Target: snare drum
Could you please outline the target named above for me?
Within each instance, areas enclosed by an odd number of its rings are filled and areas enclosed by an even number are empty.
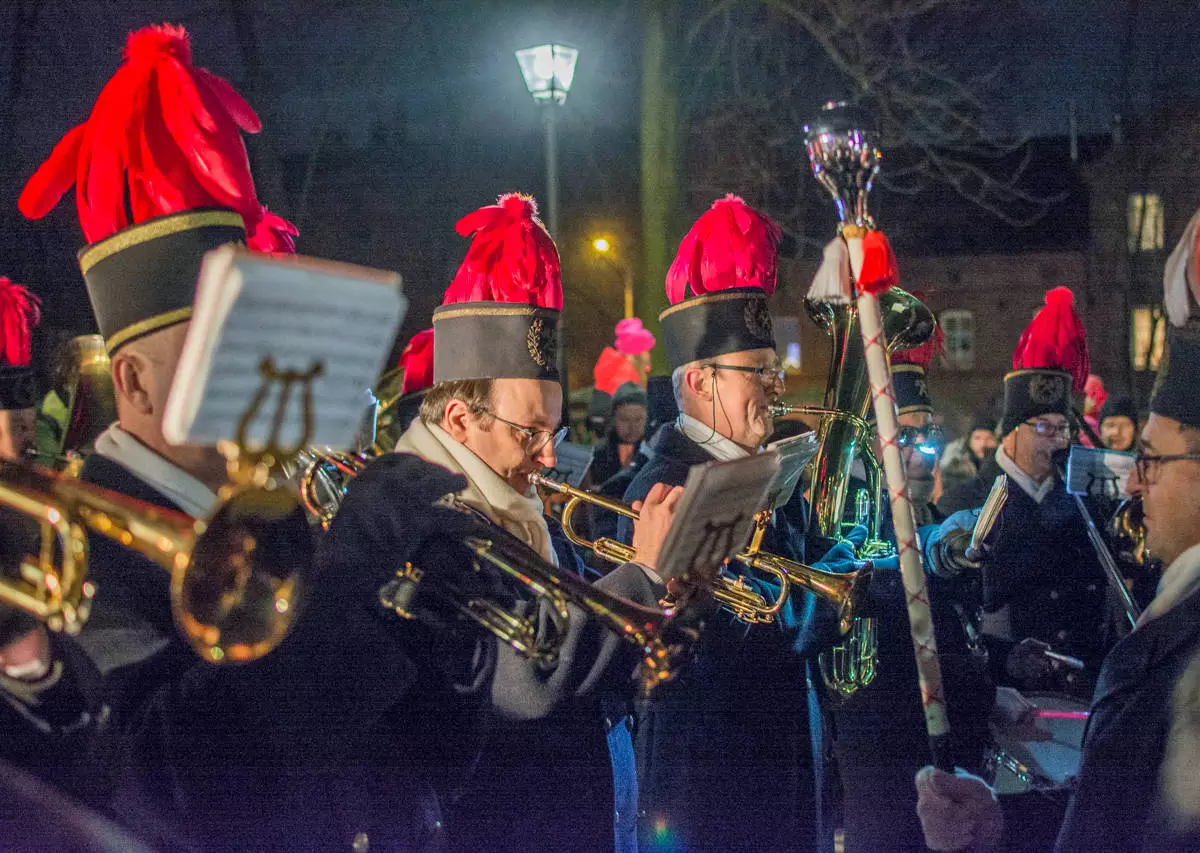
[[[1051,733],[1048,739],[1017,740],[1015,736],[993,732],[995,742],[988,755],[987,766],[993,786],[998,794],[1015,794],[1061,787],[1078,774],[1081,761],[1083,739],[1087,721],[1088,705],[1072,698],[1046,693],[1025,694],[1025,698],[1039,710],[1045,710],[1048,714],[1037,719],[1037,729]]]

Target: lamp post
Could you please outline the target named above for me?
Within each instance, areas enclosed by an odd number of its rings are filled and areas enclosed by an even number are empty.
[[[599,254],[602,260],[617,270],[621,277],[624,293],[624,317],[628,319],[634,317],[634,305],[633,280],[629,269],[615,253],[612,242],[603,236],[592,241],[593,249]]]
[[[578,54],[578,49],[558,44],[544,44],[515,51],[516,57],[527,88],[536,103],[542,105],[545,131],[546,187],[546,223],[553,238],[559,238],[559,212],[556,125],[556,111],[565,101],[573,81]],[[567,398],[567,350],[564,318],[560,317],[558,333],[557,365],[563,386],[565,402]]]

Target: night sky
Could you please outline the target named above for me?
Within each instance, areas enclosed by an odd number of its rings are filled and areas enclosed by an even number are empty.
[[[252,12],[261,74],[251,100],[265,122],[262,137],[289,163],[291,195],[280,203],[259,187],[265,203],[287,216],[306,161],[319,139],[324,153],[381,149],[377,140],[388,139],[386,163],[343,156],[338,174],[345,180],[347,163],[393,173],[390,194],[330,219],[308,211],[299,250],[402,270],[414,304],[408,334],[425,324],[465,245],[451,231],[456,217],[508,190],[544,191],[539,115],[525,91],[512,50],[552,39],[576,45],[581,55],[573,88],[562,116],[563,234],[558,235],[566,266],[580,261],[586,231],[599,228],[637,234],[640,23],[635,0],[539,2],[245,0],[14,0],[0,8],[0,92],[11,92],[13,6],[38,10],[33,47],[26,53],[11,126],[0,129],[15,185],[0,186],[0,204],[11,212],[22,183],[65,131],[85,117],[98,91],[117,65],[126,32],[150,22],[183,23],[192,34],[194,60],[245,88],[248,69],[231,20],[232,2]],[[1000,62],[992,82],[993,123],[1013,133],[1065,134],[1070,103],[1076,103],[1081,133],[1106,133],[1122,105],[1123,78],[1129,67],[1134,112],[1158,97],[1190,96],[1200,78],[1191,47],[1200,41],[1200,12],[1194,2],[1141,2],[1133,40],[1126,39],[1126,4],[1067,0],[1011,0],[1002,18],[983,2],[943,47],[989,67]],[[86,307],[70,315],[84,292],[72,268],[79,235],[70,236],[74,199],[65,199],[53,220],[30,230],[6,217],[0,273],[48,280],[30,281],[68,326],[88,323]],[[366,226],[353,220],[387,210],[398,218],[396,241],[351,236]],[[325,187],[321,205],[337,202],[336,187]],[[683,0],[701,9],[705,0]]]

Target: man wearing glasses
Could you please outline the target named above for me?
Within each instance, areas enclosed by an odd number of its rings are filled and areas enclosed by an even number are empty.
[[[644,849],[706,851],[816,849],[822,750],[819,709],[809,690],[807,665],[825,641],[817,624],[824,617],[832,629],[832,608],[796,587],[772,623],[748,625],[723,612],[711,617],[691,667],[639,706],[636,733],[641,800],[640,835]],[[737,198],[729,196],[714,203],[685,237],[666,281],[670,306],[660,316],[680,416],[660,427],[650,442],[651,455],[625,492],[625,501],[644,500],[659,483],[684,484],[691,466],[718,460],[731,460],[757,453],[774,428],[769,406],[784,392],[784,373],[778,359],[767,298],[775,289],[778,226]],[[779,511],[764,536],[763,549],[797,561],[804,558],[803,534]],[[774,601],[779,588],[769,577],[735,563],[729,568],[745,585]],[[847,570],[852,550],[842,544],[831,553]],[[627,542],[635,533],[622,518],[617,536]]]
[[[551,526],[529,477],[556,463],[555,448],[568,432],[562,424],[562,390],[556,367],[556,327],[563,299],[557,251],[537,216],[532,199],[514,194],[459,221],[458,233],[473,236],[472,244],[440,307],[434,311],[433,384],[422,401],[420,415],[394,446],[397,454],[412,454],[464,478],[465,486],[441,500],[515,536],[543,558],[576,573],[583,567],[558,525]],[[609,676],[601,676],[613,651],[577,624],[587,624],[587,615],[574,609],[557,668],[535,673],[499,644],[495,678],[510,701],[506,720],[494,714],[483,732],[483,747],[470,779],[454,793],[448,821],[451,849],[501,851],[560,850],[577,841],[594,850],[613,849],[614,829],[633,820],[636,797],[630,731],[622,704],[577,689],[598,680],[632,693],[632,670],[618,653]],[[682,489],[655,488],[645,501],[634,539],[638,562],[624,564],[596,585],[645,605],[656,605],[660,597],[651,580],[659,549]],[[546,718],[538,700],[556,684],[561,707]],[[480,731],[444,735],[468,744]],[[521,288],[513,286],[514,270],[522,275]]]
[[[917,775],[918,810],[929,846],[935,850],[1009,850],[1020,839],[1020,849],[1053,850],[1057,853],[1194,850],[1195,838],[1170,837],[1183,828],[1164,817],[1164,803],[1179,804],[1178,793],[1167,795],[1163,780],[1183,780],[1188,789],[1195,789],[1196,768],[1169,767],[1168,775],[1162,773],[1168,735],[1173,736],[1171,715],[1177,683],[1200,646],[1200,396],[1195,391],[1200,358],[1200,329],[1190,320],[1187,325],[1168,327],[1168,358],[1164,358],[1151,404],[1151,415],[1138,443],[1138,461],[1127,488],[1143,501],[1148,546],[1167,567],[1154,598],[1131,633],[1119,641],[1105,660],[1091,706],[1081,765],[1064,812],[1050,813],[1057,840],[1034,838],[1033,808],[1045,814],[1052,801],[1040,795],[1036,800],[999,797],[977,776],[953,776],[927,766]]]
[[[1071,442],[1072,393],[1079,393],[1088,371],[1086,344],[1069,289],[1059,287],[1047,294],[1046,303],[1027,327],[1014,356],[1014,370],[1004,377],[1004,408],[999,433],[1002,439],[992,462],[984,466],[976,479],[947,493],[938,508],[960,510],[982,506],[998,474],[1008,475],[1008,500],[999,519],[991,551],[982,568],[982,630],[989,649],[991,669],[997,683],[1025,690],[1057,690],[1088,697],[1100,663],[1115,638],[1106,614],[1106,578],[1089,543],[1084,522],[1066,489],[1057,464]],[[927,542],[930,568],[944,577],[973,570],[962,555],[975,519],[973,512],[955,512]],[[1054,651],[1085,662],[1085,670],[1074,669],[1044,652]]]

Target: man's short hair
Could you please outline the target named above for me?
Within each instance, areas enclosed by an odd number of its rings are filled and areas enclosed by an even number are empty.
[[[473,412],[481,412],[490,408],[494,379],[455,380],[439,383],[431,387],[425,395],[420,408],[420,418],[424,423],[440,425],[445,416],[447,405],[453,399],[462,400]]]
[[[672,388],[677,406],[682,411],[683,403],[683,399],[685,388],[685,376],[687,371],[692,368],[701,366],[701,362],[695,361],[680,366],[674,369],[671,375]]]

